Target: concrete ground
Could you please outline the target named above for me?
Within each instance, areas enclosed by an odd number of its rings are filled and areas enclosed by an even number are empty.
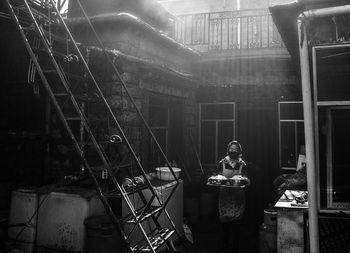
[[[213,216],[212,217],[202,218],[195,224],[189,224],[190,229],[192,233],[194,243],[192,244],[187,241],[182,245],[177,245],[177,250],[182,253],[188,252],[191,253],[238,253],[236,250],[236,252],[231,248],[225,247],[223,239],[223,233],[222,226],[217,217]],[[240,229],[240,246],[239,253],[259,253],[258,232],[258,227],[255,227],[250,224],[242,222]]]

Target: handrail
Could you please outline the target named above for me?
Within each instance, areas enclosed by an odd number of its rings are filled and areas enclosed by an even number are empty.
[[[181,43],[194,47],[198,50],[204,52],[215,50],[233,50],[250,49],[273,48],[284,48],[284,45],[277,29],[272,20],[271,15],[267,9],[256,9],[254,10],[240,10],[234,11],[212,12],[179,15],[179,20],[175,22],[174,33],[174,38]]]

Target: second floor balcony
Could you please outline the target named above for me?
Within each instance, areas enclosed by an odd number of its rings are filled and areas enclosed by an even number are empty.
[[[272,19],[271,15],[267,9],[257,9],[253,10],[246,10],[189,14],[183,15],[179,15],[175,25],[174,36],[176,40],[197,50],[204,53],[220,54],[221,53],[240,54],[244,53],[248,54],[253,51],[258,52],[267,52],[273,55],[288,55],[287,51],[283,43],[280,35]]]

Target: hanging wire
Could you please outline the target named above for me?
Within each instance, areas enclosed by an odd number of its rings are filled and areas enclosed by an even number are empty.
[[[28,67],[27,82],[30,84],[32,84],[34,94],[37,96],[39,96],[39,87],[38,83],[35,82],[36,68],[34,63],[32,59],[30,58]],[[40,41],[38,37],[34,36],[32,44],[32,48],[34,51],[40,48]],[[35,54],[36,59],[38,59],[38,54]]]

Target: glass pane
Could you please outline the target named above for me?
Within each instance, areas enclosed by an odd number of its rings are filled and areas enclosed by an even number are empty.
[[[328,193],[327,180],[327,125],[326,108],[324,107],[318,107],[318,128],[319,132],[318,133],[319,137],[318,141],[319,145],[319,162],[318,160],[319,165],[319,169],[320,177],[319,175],[320,185],[320,204],[322,208],[328,207],[327,206]]]
[[[283,120],[303,120],[303,104],[301,103],[280,103],[280,119]]]
[[[332,162],[333,188],[334,190],[333,195],[334,197],[333,202],[345,202],[350,203],[350,160],[349,155],[350,135],[349,131],[350,127],[350,109],[339,109],[335,110],[332,110],[332,123],[333,127],[332,140]]]
[[[295,123],[293,122],[281,122],[281,166],[284,167],[289,167],[296,168],[297,160],[297,158],[295,152],[295,145],[296,147],[295,138]]]
[[[349,48],[345,47],[345,48],[336,47],[334,48],[330,48],[326,50],[317,50],[317,101],[343,101],[350,100],[350,88],[348,80],[349,80],[349,65],[350,59]],[[348,20],[346,23],[342,23],[341,27],[347,29],[349,26]],[[337,24],[337,30],[338,34],[342,34],[340,27],[339,28]],[[344,20],[346,18],[341,18]]]
[[[234,139],[234,122],[219,122],[218,125],[218,156],[217,160],[219,160],[225,156],[226,154],[227,144]]]
[[[203,164],[216,164],[216,159],[215,155],[216,143],[215,144],[216,129],[215,122],[202,122],[201,125],[201,160]]]
[[[201,104],[201,120],[215,120],[234,119],[234,104]]]
[[[297,149],[297,155],[301,154],[302,152],[305,156],[305,140],[304,127],[304,123],[302,122],[296,122],[297,126],[297,141],[296,145]]]

